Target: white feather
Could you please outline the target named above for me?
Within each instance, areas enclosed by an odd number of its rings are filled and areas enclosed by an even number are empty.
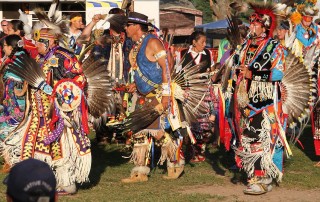
[[[55,13],[56,9],[56,8],[58,1],[53,1],[49,9],[48,14],[49,19],[51,20]]]
[[[28,37],[26,38],[30,37],[30,34],[32,29],[30,25],[29,24],[28,16],[19,9],[18,12],[20,13],[19,20],[23,22],[24,25],[23,28],[24,31],[26,36]]]
[[[19,21],[20,19],[25,25],[28,24],[28,16],[24,13],[20,10],[22,9],[19,9],[18,11],[20,15],[19,17]]]

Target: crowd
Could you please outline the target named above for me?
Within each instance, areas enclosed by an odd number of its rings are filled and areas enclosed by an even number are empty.
[[[20,11],[20,20],[1,20],[0,52],[1,56],[0,77],[0,152],[4,159],[3,171],[10,172],[5,181],[8,201],[56,201],[56,195],[76,194],[76,183],[87,183],[91,167],[91,143],[88,137],[90,130],[95,131],[98,143],[102,145],[121,137],[130,153],[129,157],[134,166],[129,177],[122,179],[123,183],[147,182],[155,160],[155,147],[160,147],[161,153],[157,159],[159,165],[166,164],[167,172],[163,179],[177,179],[183,174],[185,162],[199,163],[204,161],[207,144],[223,144],[225,149],[234,154],[234,164],[246,173],[248,180],[244,193],[255,195],[264,194],[272,190],[274,183],[282,182],[284,157],[292,154],[288,141],[297,142],[307,121],[311,117],[316,154],[320,156],[320,109],[317,105],[318,72],[320,45],[319,19],[312,19],[319,13],[314,1],[310,0],[292,7],[280,5],[250,4],[251,12],[247,27],[235,14],[228,18],[229,24],[227,37],[220,42],[218,59],[214,61],[212,54],[206,47],[206,33],[197,30],[191,34],[188,47],[176,53],[165,34],[158,36],[160,30],[148,21],[148,16],[137,12],[112,8],[107,15],[96,14],[85,27],[81,14],[73,13],[67,18],[57,11],[57,1],[53,1],[49,14],[40,8],[33,10],[39,21],[30,28],[24,13]],[[108,30],[94,29],[98,21],[108,21],[110,25]]]

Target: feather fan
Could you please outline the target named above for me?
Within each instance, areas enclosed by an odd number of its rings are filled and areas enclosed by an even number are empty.
[[[109,113],[114,110],[114,102],[115,102],[112,91],[113,87],[113,83],[111,78],[107,69],[105,60],[101,59],[94,62],[93,60],[93,56],[89,56],[87,60],[83,64],[83,71],[86,77],[88,84],[87,90],[86,92],[87,96],[87,100],[89,108],[89,111],[92,116],[96,118],[100,117],[104,113]]]
[[[137,109],[127,117],[124,123],[117,126],[118,129],[125,131],[132,131],[133,133],[134,134],[138,132],[147,127],[157,119],[163,112],[162,104],[158,104],[157,106],[149,105],[147,105],[139,109]]]
[[[42,84],[45,82],[45,75],[44,73],[36,61],[28,55],[23,54],[16,57],[13,63],[8,64],[8,70],[20,77],[24,80],[28,82],[29,84],[30,85],[36,88],[37,88]]]
[[[208,112],[208,106],[202,101],[208,92],[208,85],[210,77],[210,72],[202,73],[205,65],[202,63],[192,66],[192,61],[183,67],[180,71],[176,71],[179,67],[180,64],[176,65],[171,72],[171,88],[174,92],[174,97],[181,104],[179,107],[182,111],[184,116],[186,120],[189,124],[197,119],[200,114],[204,114]],[[126,119],[124,123],[117,126],[116,127],[125,131],[130,130],[135,133],[145,128],[155,121],[162,113],[162,110],[158,108],[160,108],[161,104],[155,106],[148,104],[142,108],[136,110],[129,115]]]

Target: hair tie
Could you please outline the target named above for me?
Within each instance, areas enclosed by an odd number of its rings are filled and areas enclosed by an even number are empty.
[[[17,46],[20,48],[24,47],[24,43],[23,40],[19,40],[17,43]]]

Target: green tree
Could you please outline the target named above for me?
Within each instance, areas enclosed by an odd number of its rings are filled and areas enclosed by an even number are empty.
[[[195,7],[197,9],[203,12],[203,23],[213,22],[211,21],[213,21],[212,14],[212,10],[210,8],[210,4],[209,0],[189,0]]]
[[[239,2],[243,1],[246,2],[249,0],[189,0],[195,7],[197,9],[203,12],[203,23],[206,23],[218,20],[225,19],[227,14],[229,14],[230,10],[229,8],[229,4],[236,1]],[[263,0],[251,0],[249,1],[261,2],[265,0]],[[272,1],[275,2],[275,0],[267,0],[268,2]]]

